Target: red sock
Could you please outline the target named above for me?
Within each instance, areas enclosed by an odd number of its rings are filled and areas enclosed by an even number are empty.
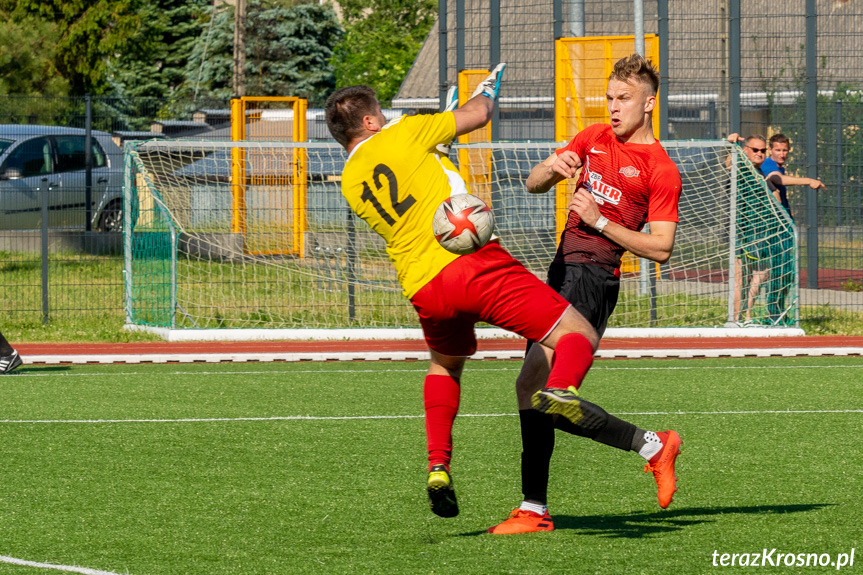
[[[570,333],[560,338],[553,354],[551,371],[546,386],[565,389],[571,386],[579,387],[591,366],[593,361],[593,347],[589,340],[583,335],[578,333]]]
[[[427,445],[429,456],[429,468],[433,465],[442,463],[449,469],[452,451],[452,426],[459,407],[460,391],[460,383],[458,379],[443,375],[427,375],[424,384],[424,398]]]

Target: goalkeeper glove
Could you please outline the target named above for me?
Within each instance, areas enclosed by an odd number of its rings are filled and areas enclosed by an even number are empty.
[[[443,110],[445,112],[451,111],[455,110],[458,106],[458,91],[457,86],[454,85],[449,88],[447,93],[445,97],[445,106]]]
[[[455,110],[458,106],[458,91],[457,86],[454,85],[449,88],[445,98],[445,106],[442,112],[447,112]],[[436,152],[441,156],[449,157],[451,142],[447,143],[441,143],[436,146]]]
[[[507,63],[499,63],[492,71],[487,78],[481,82],[471,96],[472,98],[481,94],[488,97],[493,101],[496,101],[500,87],[501,79]]]

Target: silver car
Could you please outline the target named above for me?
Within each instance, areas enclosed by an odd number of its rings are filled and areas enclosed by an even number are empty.
[[[35,229],[41,227],[43,194],[47,194],[49,228],[86,229],[86,150],[85,129],[29,125],[0,125],[0,230]],[[122,152],[107,132],[91,131],[91,145],[92,165],[90,206],[91,212],[91,229],[109,232],[122,231],[122,195],[123,161]]]

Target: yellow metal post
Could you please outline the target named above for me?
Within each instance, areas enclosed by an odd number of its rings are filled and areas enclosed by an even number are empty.
[[[459,171],[472,193],[491,205],[491,149],[467,150],[459,150]],[[460,106],[466,103],[475,89],[489,74],[489,70],[466,70],[459,72],[458,81],[459,104]],[[458,137],[459,143],[491,142],[491,123],[484,127]]]
[[[232,181],[233,203],[232,230],[244,234],[244,250],[248,253],[260,255],[293,254],[304,257],[303,237],[307,226],[307,149],[293,148],[291,156],[291,165],[287,173],[277,173],[272,159],[260,153],[251,154],[242,148],[234,148],[232,152]],[[293,97],[242,97],[232,101],[232,141],[284,141],[301,142],[307,140],[307,103],[305,99]],[[273,204],[291,212],[282,218],[259,213],[250,222],[246,199],[247,193],[271,194]],[[264,109],[275,103],[293,111],[291,116],[265,118]],[[249,113],[250,104],[256,104],[257,110]],[[250,192],[248,187],[254,185]]]
[[[234,147],[231,151],[231,159],[232,219],[231,232],[245,234],[245,217],[246,213],[245,198],[246,177],[245,152],[243,148]],[[245,103],[241,98],[231,99],[231,141],[239,142],[245,140]]]
[[[294,214],[292,250],[300,257],[304,257],[304,233],[307,228],[307,150],[303,148],[293,148],[293,177],[292,181]],[[294,105],[293,138],[295,142],[303,142],[307,140],[307,122],[306,115],[308,102],[304,99],[298,99]]]
[[[634,53],[635,36],[623,36],[562,38],[555,41],[555,139],[559,142],[565,142],[573,138],[577,132],[592,124],[609,121],[605,95],[608,79],[616,61]],[[558,236],[564,229],[568,216],[568,204],[574,186],[562,181],[556,188],[556,221]],[[659,44],[657,34],[645,35],[645,48],[648,58],[657,66],[659,61]],[[660,121],[658,105],[653,112],[653,123],[654,135],[658,137]]]

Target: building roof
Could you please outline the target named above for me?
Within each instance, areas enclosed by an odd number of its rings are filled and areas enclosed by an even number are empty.
[[[741,87],[752,106],[766,101],[766,92],[790,94],[801,87],[805,74],[805,0],[747,0],[741,8]],[[728,67],[726,54],[728,46],[727,22],[717,1],[668,0],[669,20],[669,69],[661,72],[669,79],[669,96],[709,96],[714,101],[727,99]],[[500,60],[508,63],[501,91],[501,109],[530,99],[551,104],[554,93],[554,35],[553,2],[526,4],[514,0],[500,0]],[[826,89],[841,81],[857,87],[863,84],[863,0],[817,0],[819,88]],[[436,21],[392,103],[396,107],[439,109],[439,25]],[[462,0],[464,4],[463,61],[466,69],[487,69],[497,63],[489,61],[488,0]],[[585,36],[611,36],[633,34],[632,0],[586,0]],[[457,82],[456,44],[459,33],[457,27],[456,0],[448,0],[447,25],[447,85]],[[645,34],[657,34],[656,1],[645,1]],[[570,36],[567,10],[564,2],[564,36]]]

